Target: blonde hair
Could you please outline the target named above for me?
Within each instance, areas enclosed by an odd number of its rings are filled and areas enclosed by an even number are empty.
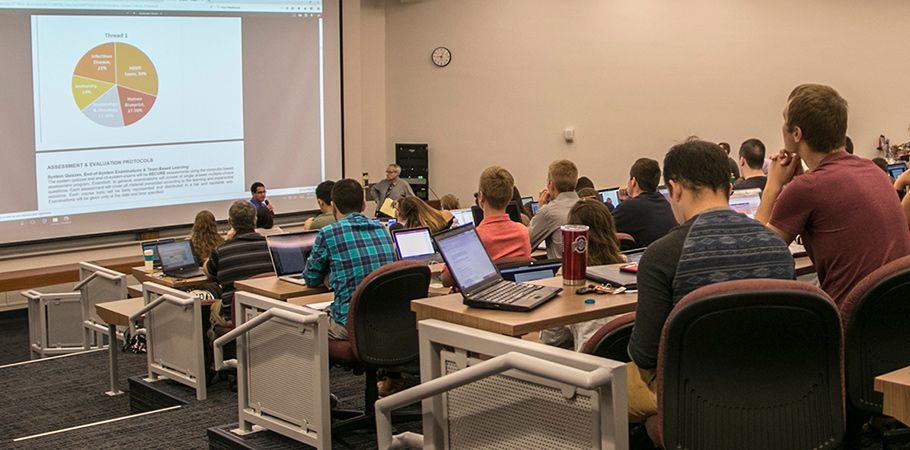
[[[558,160],[551,163],[548,170],[548,179],[553,183],[555,187],[560,193],[574,191],[578,176],[578,171],[576,165],[571,161],[564,159]]]
[[[461,209],[459,199],[455,195],[451,194],[446,194],[440,199],[441,207],[442,209],[449,210]]]
[[[492,207],[498,209],[504,209],[513,198],[514,188],[514,180],[511,174],[505,169],[499,166],[493,166],[486,169],[481,175],[479,183],[479,191],[483,193],[486,202]]]
[[[428,227],[431,234],[444,230],[448,222],[443,217],[441,213],[433,209],[422,200],[415,196],[408,196],[398,201],[397,207],[399,215],[406,221],[406,228],[414,228],[423,226]]]
[[[595,199],[583,198],[576,203],[569,212],[567,223],[572,224],[587,225],[589,228],[587,250],[587,264],[592,266],[616,263],[625,261],[620,250],[620,244],[616,234],[615,224],[612,215],[604,204]]]
[[[204,259],[209,257],[213,249],[225,241],[217,231],[217,225],[214,214],[207,210],[202,210],[196,215],[189,239],[191,244],[192,249],[200,258]]]

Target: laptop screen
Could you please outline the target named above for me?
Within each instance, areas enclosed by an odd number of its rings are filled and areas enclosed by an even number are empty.
[[[611,204],[615,206],[619,204],[619,200],[618,193],[619,188],[617,187],[615,188],[599,190],[598,192],[600,196],[601,202],[606,203],[609,198]]]
[[[314,245],[318,231],[310,231],[306,232],[268,235],[266,239],[273,265],[274,270],[277,276],[297,274],[301,274],[305,267],[306,261]]]
[[[538,202],[533,202],[530,204],[531,206],[532,215],[536,215],[539,209],[539,205]]]
[[[399,257],[401,260],[436,254],[429,229],[425,227],[412,229],[394,230],[393,234]]]
[[[533,281],[541,279],[554,277],[556,273],[562,265],[562,259],[556,259],[552,260],[536,261],[533,263],[518,264],[513,266],[504,266],[500,268],[500,273],[503,279],[520,283]]]
[[[907,166],[906,163],[898,163],[894,164],[887,165],[887,170],[891,177],[896,180],[901,174],[907,170]]]
[[[737,190],[729,197],[729,205],[733,210],[746,215],[750,218],[754,219],[756,213],[761,201],[761,189],[746,189],[744,190]]]
[[[178,269],[184,267],[197,265],[191,249],[190,241],[186,240],[157,245],[157,249],[161,262],[163,270],[166,272],[173,269]]]
[[[497,271],[474,228],[470,227],[454,230],[441,236],[437,237],[436,243],[445,260],[448,267],[459,288],[464,291],[491,278],[499,278]]]
[[[533,197],[523,197],[522,196],[521,201],[522,206],[526,205],[532,202],[533,201]]]
[[[473,225],[473,214],[471,209],[462,209],[458,210],[453,210],[449,211],[453,214],[458,225],[461,226],[471,224]]]
[[[161,265],[161,261],[157,251],[157,246],[163,244],[171,243],[175,241],[175,239],[169,239],[161,239],[157,240],[145,241],[141,243],[142,253],[144,256],[145,250],[152,250],[153,254],[153,266],[159,269]],[[209,255],[205,255],[206,257]]]

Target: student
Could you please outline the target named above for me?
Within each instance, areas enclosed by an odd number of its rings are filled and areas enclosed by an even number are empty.
[[[432,208],[419,198],[415,196],[408,196],[398,201],[396,209],[397,213],[396,221],[406,228],[427,227],[429,228],[430,233],[434,234],[449,228],[452,224],[454,220],[452,213],[446,210],[436,210]]]
[[[441,209],[446,210],[455,210],[462,209],[460,203],[459,199],[453,194],[446,194],[441,197],[440,201],[440,205]]]
[[[551,259],[562,257],[563,245],[560,227],[565,224],[570,210],[578,199],[578,195],[574,191],[577,180],[577,167],[572,161],[562,159],[552,162],[548,169],[547,188],[541,190],[538,201],[539,209],[530,222],[529,227],[530,244],[532,249],[536,247],[545,240],[547,249],[547,257]]]
[[[714,143],[691,139],[671,148],[664,159],[664,176],[674,214],[682,224],[649,246],[639,262],[637,275],[638,295],[635,324],[629,346],[629,354],[633,362],[628,364],[629,414],[630,422],[640,422],[657,412],[655,373],[661,332],[672,309],[684,296],[700,287],[722,281],[756,278],[793,279],[795,270],[793,258],[786,245],[778,236],[756,221],[734,211],[727,205],[730,193],[729,166],[724,152]]]
[[[329,179],[319,184],[316,188],[315,192],[317,199],[317,203],[321,212],[322,213],[314,218],[307,219],[304,224],[304,230],[318,230],[325,226],[332,224],[336,221],[331,206],[331,193],[335,183]]]
[[[870,161],[845,152],[848,107],[846,101],[832,87],[816,84],[803,84],[791,91],[784,111],[782,132],[785,148],[772,156],[767,183],[755,218],[765,224],[788,244],[799,234],[817,271],[821,288],[839,305],[856,283],[873,271],[887,263],[910,253],[910,232],[893,186],[879,168]],[[810,171],[804,174],[802,168],[804,162]],[[845,200],[851,207],[845,209]]]
[[[202,210],[196,215],[189,239],[193,253],[197,261],[202,265],[206,259],[208,259],[213,249],[224,242],[224,238],[218,233],[217,224],[214,214],[210,211],[206,210]]]
[[[744,179],[733,185],[733,190],[752,189],[756,188],[764,190],[767,178],[762,170],[766,151],[765,145],[758,139],[747,139],[742,143],[739,152],[739,166]]]
[[[632,236],[637,246],[644,247],[663,236],[673,227],[678,224],[668,201],[657,190],[660,179],[660,167],[658,161],[648,158],[638,158],[630,169],[630,176],[627,186],[620,189],[619,196],[622,201],[612,212],[617,232],[626,233]]]

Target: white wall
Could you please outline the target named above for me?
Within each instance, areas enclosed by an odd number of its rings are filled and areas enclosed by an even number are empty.
[[[802,82],[832,84],[851,104],[850,132],[860,156],[874,157],[878,134],[886,134],[895,143],[906,141],[910,104],[910,91],[904,85],[910,67],[905,48],[910,39],[910,2],[830,0],[826,1],[744,0],[739,2],[648,0],[361,0],[360,53],[362,110],[345,112],[363,120],[361,161],[348,161],[347,168],[359,164],[374,181],[380,179],[386,162],[394,159],[393,146],[397,141],[429,143],[431,188],[439,195],[452,192],[469,204],[480,172],[494,163],[511,170],[523,195],[534,195],[544,185],[547,164],[556,158],[568,158],[580,165],[580,174],[590,176],[599,188],[625,184],[631,163],[641,155],[661,160],[669,146],[690,135],[732,143],[735,151],[743,140],[758,136],[772,151],[781,147],[781,114],[790,90]],[[447,46],[454,54],[450,66],[437,69],[429,57],[436,46]],[[562,138],[564,128],[575,128],[576,141],[568,145]]]

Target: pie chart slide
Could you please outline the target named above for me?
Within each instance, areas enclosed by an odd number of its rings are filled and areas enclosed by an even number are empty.
[[[150,59],[139,49],[131,45],[118,42],[110,42],[98,46],[85,53],[74,69],[72,86],[75,103],[86,117],[101,125],[111,127],[125,127],[140,121],[151,109],[156,99],[158,88],[158,80],[157,73]]]

